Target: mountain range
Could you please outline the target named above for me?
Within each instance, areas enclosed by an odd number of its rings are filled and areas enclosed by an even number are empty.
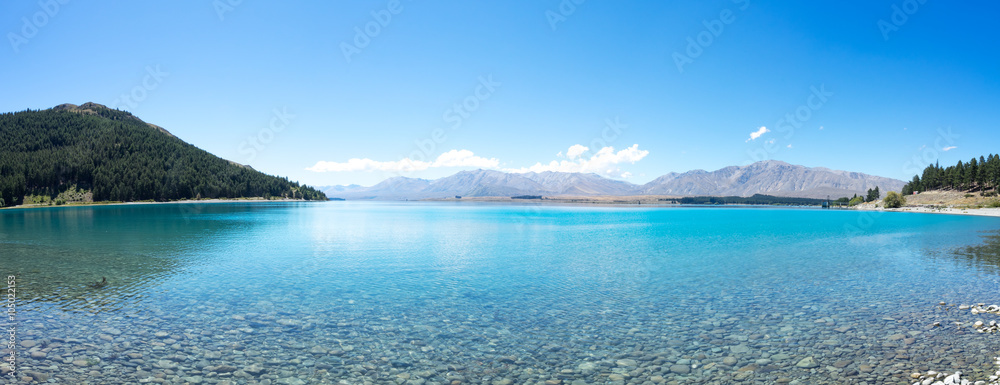
[[[763,161],[744,166],[732,166],[713,171],[695,170],[682,173],[669,173],[642,185],[606,178],[596,174],[553,172],[508,173],[492,170],[462,171],[450,176],[432,180],[404,177],[394,177],[370,187],[354,185],[320,187],[328,196],[348,199],[405,200],[447,198],[456,196],[471,197],[496,197],[526,195],[561,196],[625,196],[648,195],[683,196],[749,196],[760,194],[789,197],[819,198],[864,195],[868,189],[879,187],[880,191],[900,191],[905,183],[899,180],[860,173],[794,165],[779,161]]]

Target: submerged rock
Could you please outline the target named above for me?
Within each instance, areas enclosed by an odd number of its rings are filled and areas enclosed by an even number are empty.
[[[814,358],[810,356],[803,359],[799,361],[796,365],[797,367],[804,368],[815,368],[820,366]]]

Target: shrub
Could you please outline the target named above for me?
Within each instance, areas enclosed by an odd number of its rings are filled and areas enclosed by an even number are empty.
[[[863,203],[863,198],[861,197],[855,197],[849,201],[848,205],[851,206],[855,206],[861,203]]]
[[[987,204],[987,207],[992,208],[1000,208],[1000,199],[994,199]]]
[[[965,194],[964,197],[966,198],[970,198],[974,197],[974,194]]]
[[[886,208],[899,208],[905,205],[906,203],[905,197],[904,197],[898,193],[891,191],[886,196],[883,201]]]

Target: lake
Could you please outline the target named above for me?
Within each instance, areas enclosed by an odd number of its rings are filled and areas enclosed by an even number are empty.
[[[974,315],[956,305],[1000,302],[1000,259],[994,247],[975,248],[1000,230],[999,218],[807,209],[740,207],[616,207],[347,201],[343,202],[145,204],[1,210],[0,215],[0,274],[16,277],[16,376],[67,383],[316,384],[639,384],[682,383],[905,384],[913,371],[961,371],[982,380],[996,369],[997,339],[970,328],[971,321],[996,319],[994,315]]]

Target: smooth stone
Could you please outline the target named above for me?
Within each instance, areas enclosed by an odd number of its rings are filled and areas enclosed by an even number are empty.
[[[819,365],[813,357],[806,357],[798,362],[795,366],[802,368],[814,368],[819,367]]]
[[[83,367],[87,366],[90,364],[85,360],[76,360],[72,361],[72,364],[76,366]]]
[[[739,361],[734,357],[728,356],[730,357],[725,357],[723,360],[723,364],[730,366],[736,365],[735,364]]]
[[[674,373],[681,374],[685,374],[690,373],[690,366],[686,365],[671,365],[670,367],[670,371]]]
[[[38,351],[34,351],[30,353],[30,357],[32,358],[41,359],[46,357],[46,353],[44,352]]]
[[[621,359],[616,361],[616,365],[623,367],[632,367],[637,366],[637,361],[632,359]]]
[[[31,371],[26,373],[29,376],[34,380],[38,382],[45,382],[49,380],[49,375],[45,374],[39,372]]]
[[[742,345],[738,345],[730,347],[730,351],[733,353],[737,353],[739,354],[746,353],[750,352],[751,349],[745,345],[740,344]]]

